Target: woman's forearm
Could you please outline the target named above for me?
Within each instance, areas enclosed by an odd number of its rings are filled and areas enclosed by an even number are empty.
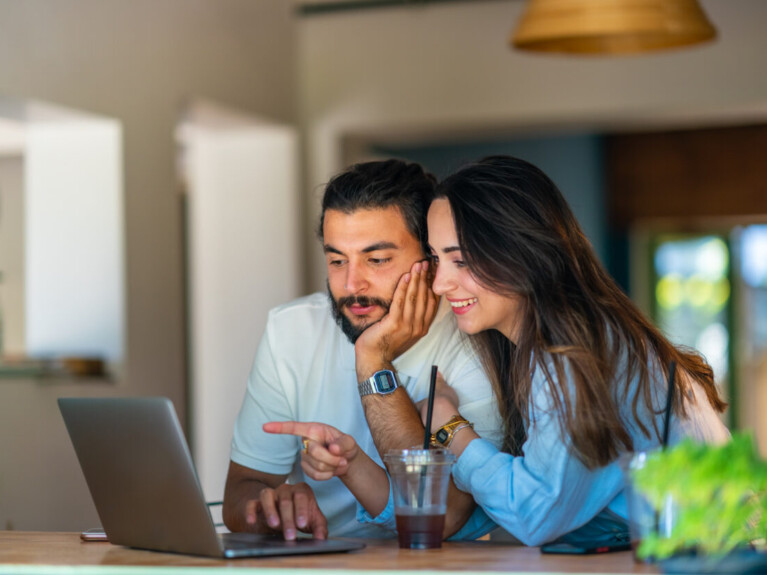
[[[387,506],[390,491],[388,475],[385,470],[381,467],[366,454],[362,450],[350,464],[346,473],[339,477],[356,499],[372,517],[378,516]]]
[[[465,449],[472,440],[479,438],[479,435],[470,427],[466,427],[459,430],[454,436],[450,444],[449,449],[458,459]]]

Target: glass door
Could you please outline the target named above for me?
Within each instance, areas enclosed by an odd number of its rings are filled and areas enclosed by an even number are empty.
[[[732,403],[729,418],[731,424],[735,421],[733,374],[731,351],[733,347],[732,280],[731,252],[728,237],[714,234],[658,234],[652,243],[652,268],[653,286],[651,302],[653,315],[657,325],[675,344],[695,348],[704,356],[713,369],[717,383],[726,399]]]

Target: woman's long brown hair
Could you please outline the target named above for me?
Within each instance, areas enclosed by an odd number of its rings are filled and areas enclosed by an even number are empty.
[[[488,330],[471,338],[495,389],[505,426],[505,451],[519,455],[531,417],[530,400],[533,370],[543,369],[562,432],[568,435],[578,458],[590,469],[608,464],[622,452],[633,449],[632,438],[620,413],[620,406],[630,401],[635,424],[647,437],[660,435],[654,417],[643,421],[640,414],[641,401],[655,414],[653,373],[659,366],[664,373],[672,360],[677,362],[678,372],[674,412],[685,416],[684,398],[688,397],[692,380],[699,382],[713,408],[721,413],[726,407],[716,388],[712,369],[696,351],[674,347],[643,315],[601,265],[559,189],[541,170],[525,161],[507,156],[491,156],[461,169],[438,185],[437,196],[446,198],[450,204],[464,261],[478,282],[497,293],[522,299],[516,343],[497,331]],[[638,390],[629,397],[629,383],[637,378]]]

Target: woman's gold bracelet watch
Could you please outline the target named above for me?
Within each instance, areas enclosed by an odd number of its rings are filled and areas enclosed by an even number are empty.
[[[432,435],[431,444],[444,447],[449,447],[458,431],[468,427],[472,429],[475,425],[459,415],[455,415],[445,424]]]

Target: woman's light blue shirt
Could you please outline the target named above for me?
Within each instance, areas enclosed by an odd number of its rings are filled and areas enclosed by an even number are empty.
[[[560,538],[587,536],[591,533],[625,530],[627,513],[624,491],[625,484],[622,469],[617,461],[596,469],[589,469],[574,455],[569,438],[563,438],[542,371],[538,368],[533,377],[534,415],[527,429],[527,439],[523,446],[523,456],[514,456],[500,451],[486,440],[479,438],[470,442],[453,467],[453,478],[457,487],[473,496],[478,506],[468,521],[450,540],[475,539],[500,526],[526,545],[536,546]],[[729,439],[729,433],[708,401],[701,387],[693,382],[690,394],[686,397],[687,417],[683,419],[672,418],[670,433],[671,442],[690,437],[709,442],[721,442]],[[394,505],[391,493],[385,510],[374,519],[358,504],[358,520],[373,523],[395,529]],[[666,393],[663,378],[657,378],[654,415],[645,407],[639,411],[640,418],[648,424],[654,416],[661,429],[662,407]],[[626,424],[636,451],[652,449],[660,444],[656,437],[647,438],[635,424]],[[633,421],[630,390],[626,404],[622,408],[623,422]]]

